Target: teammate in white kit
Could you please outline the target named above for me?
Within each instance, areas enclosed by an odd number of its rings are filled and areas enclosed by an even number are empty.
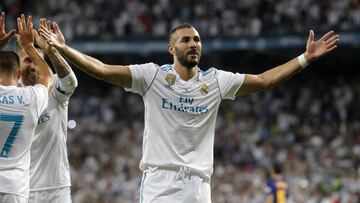
[[[336,48],[339,40],[339,35],[334,35],[332,31],[327,33],[319,41],[314,41],[314,32],[310,31],[306,51],[301,55],[284,64],[257,75],[233,73],[211,68],[203,72],[198,66],[200,60],[202,47],[200,36],[194,27],[188,24],[184,24],[175,28],[170,32],[168,50],[173,57],[173,63],[161,66],[153,63],[126,66],[105,64],[91,57],[81,53],[71,48],[44,27],[41,27],[40,32],[50,43],[58,49],[60,53],[82,70],[91,75],[106,82],[124,87],[128,90],[140,94],[143,98],[145,109],[145,126],[143,138],[143,155],[140,164],[140,169],[144,171],[140,192],[140,202],[168,202],[175,203],[179,202],[190,203],[196,202],[207,203],[211,202],[210,178],[213,172],[213,151],[215,124],[218,109],[222,100],[233,99],[238,96],[268,89],[278,84],[299,72],[311,62]],[[55,32],[60,32],[55,22]]]
[[[50,88],[50,82],[51,74],[45,62],[38,54],[33,44],[34,33],[33,32],[32,18],[30,16],[26,24],[25,17],[23,14],[17,21],[19,34],[18,39],[21,44],[34,62],[39,67],[39,71],[41,75],[36,85],[25,87],[18,87],[21,74],[18,56],[13,52],[1,52],[0,55],[0,202],[13,203],[27,203],[27,199],[29,194],[29,177],[30,155],[30,147],[39,116],[47,106],[48,102],[48,92]],[[4,13],[0,18],[0,41],[3,41],[5,31],[4,26],[5,20]]]
[[[36,36],[36,44],[41,47],[37,50],[44,58],[44,52],[48,55],[53,64],[55,70],[57,74],[53,75],[54,84],[49,95],[48,107],[41,115],[38,121],[31,149],[30,180],[30,192],[29,203],[71,203],[71,187],[70,168],[68,158],[66,142],[67,138],[68,105],[69,99],[77,86],[77,80],[70,66],[62,57],[55,48],[50,47],[44,38]],[[34,64],[27,53],[16,42],[15,49],[20,59],[20,65],[22,69],[23,75],[22,81],[23,85],[34,85],[39,77],[38,73]],[[40,19],[39,24],[50,28],[50,21],[48,24],[45,19]]]

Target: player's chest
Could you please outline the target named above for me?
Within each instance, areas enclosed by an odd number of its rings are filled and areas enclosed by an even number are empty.
[[[147,93],[146,99],[146,103],[150,104],[152,107],[168,112],[167,110],[171,110],[171,112],[180,112],[199,115],[200,114],[204,115],[208,113],[211,109],[215,109],[215,108],[220,102],[220,98],[218,87],[216,81],[204,80],[193,80],[185,82],[183,81],[177,80],[176,76],[171,74],[166,74],[165,76],[156,78],[153,82],[151,87]]]
[[[52,120],[56,117],[59,119],[61,117],[67,115],[67,103],[65,104],[59,104],[54,98],[50,97],[49,99],[48,106],[41,114],[39,117],[38,122],[38,124],[46,124]]]
[[[218,91],[218,86],[215,80],[207,80],[201,79],[197,77],[187,81],[182,80],[174,74],[168,73],[166,74],[162,74],[158,75],[153,82],[152,86],[152,90],[155,94],[163,96],[165,95],[169,96],[173,96],[177,98],[183,97],[186,98],[192,98],[205,99],[213,97],[217,95]],[[189,99],[184,99],[187,101]]]

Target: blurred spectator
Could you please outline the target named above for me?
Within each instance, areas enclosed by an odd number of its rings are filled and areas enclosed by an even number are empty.
[[[304,0],[225,0],[221,1],[211,0],[148,0],[144,1],[136,0],[85,0],[73,1],[69,0],[27,1],[1,0],[0,10],[5,11],[9,20],[8,26],[14,27],[17,17],[22,13],[33,14],[35,22],[39,17],[46,17],[50,20],[57,20],[67,40],[109,40],[132,36],[141,38],[156,37],[167,37],[167,31],[181,22],[192,23],[203,37],[240,37],[247,36],[252,37],[268,35],[301,34],[307,33],[309,29],[314,29],[318,33],[333,29],[339,32],[360,31],[360,0],[328,0],[324,1]]]

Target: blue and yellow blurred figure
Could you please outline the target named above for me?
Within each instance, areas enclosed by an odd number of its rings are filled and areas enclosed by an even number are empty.
[[[269,179],[267,183],[266,194],[267,194],[266,199],[266,203],[286,203],[286,202],[288,195],[288,185],[282,175],[282,165],[279,163],[275,163],[270,171],[270,173],[271,177]]]

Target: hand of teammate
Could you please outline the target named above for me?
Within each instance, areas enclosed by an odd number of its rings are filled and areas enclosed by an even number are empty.
[[[1,49],[8,43],[11,38],[15,35],[16,31],[15,29],[12,29],[10,32],[6,33],[5,28],[5,13],[3,12],[1,12],[0,21],[0,49]]]
[[[35,42],[45,53],[49,53],[55,49],[51,46],[51,45],[47,43],[47,41],[43,36],[39,36],[38,32],[35,31]],[[47,29],[51,31],[51,23],[50,21],[46,21],[46,19],[42,18],[39,21],[39,26],[43,26],[47,28]]]
[[[305,58],[309,62],[313,61],[330,52],[334,50],[337,46],[339,42],[339,36],[338,34],[334,35],[334,31],[330,31],[324,35],[318,40],[314,42],[314,34],[313,30],[310,30],[309,35],[307,42],[306,51],[304,54]]]
[[[35,30],[33,30],[32,16],[28,16],[27,23],[26,23],[24,14],[21,14],[21,17],[18,17],[17,20],[18,29],[19,35],[17,35],[18,40],[23,48],[25,48],[33,45],[34,41],[34,39],[35,33],[34,35]]]
[[[48,43],[58,49],[64,49],[66,45],[65,43],[65,39],[58,26],[56,22],[53,22],[52,24],[54,31],[53,33],[48,27],[44,25],[40,25],[40,30],[39,28],[40,35],[46,39]]]

